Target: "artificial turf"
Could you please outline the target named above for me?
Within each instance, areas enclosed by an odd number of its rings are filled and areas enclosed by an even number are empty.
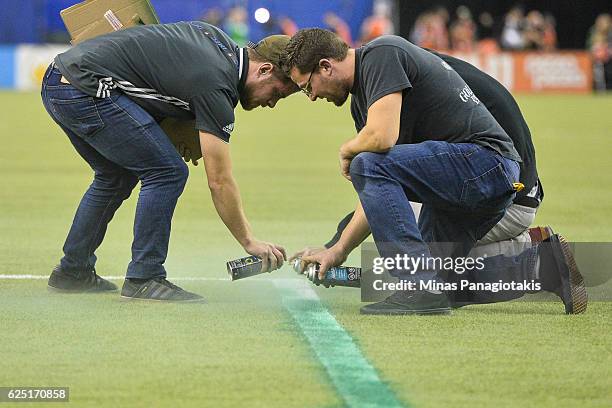
[[[214,280],[177,282],[209,299],[205,305],[169,305],[120,303],[117,293],[97,296],[47,294],[44,280],[0,280],[0,386],[70,386],[72,404],[78,406],[262,406],[341,406],[343,402],[268,279],[294,277],[288,266],[272,275],[241,282]],[[593,407],[610,405],[612,399],[611,302],[592,302],[584,316],[565,316],[561,302],[528,301],[465,308],[448,317],[407,318],[359,316],[359,291],[335,288],[316,292],[402,402],[418,407],[473,406]],[[339,219],[355,205],[355,193],[338,172],[337,148],[355,133],[347,106],[339,109],[323,102],[311,103],[297,94],[280,103],[275,110],[239,111],[231,143],[236,178],[241,188],[245,209],[258,238],[283,243],[289,252],[326,241]],[[0,110],[14,113],[0,122],[2,145],[0,153],[0,274],[47,275],[61,255],[61,246],[79,199],[91,180],[91,172],[43,109],[38,94],[1,92]],[[553,95],[518,98],[532,130],[546,196],[537,222],[550,224],[574,241],[611,241],[612,181],[611,97]],[[201,166],[191,168],[191,177],[175,213],[167,270],[171,277],[226,278],[225,261],[244,255],[215,213]],[[136,191],[115,216],[98,256],[97,271],[102,275],[122,275],[129,260]],[[358,263],[360,254],[354,252],[348,263]]]

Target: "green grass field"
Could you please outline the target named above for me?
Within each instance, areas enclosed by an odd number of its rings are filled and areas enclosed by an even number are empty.
[[[216,215],[206,184],[203,166],[194,168],[175,214],[167,268],[170,276],[210,279],[179,281],[182,286],[207,296],[207,305],[169,305],[120,302],[118,294],[92,295],[49,295],[44,279],[0,279],[0,386],[69,386],[72,406],[334,407],[348,405],[338,384],[290,313],[275,280],[296,277],[288,266],[270,275],[237,282],[226,281],[225,261],[244,255]],[[315,289],[325,307],[349,335],[383,382],[403,405],[418,407],[470,406],[475,407],[609,407],[612,403],[612,302],[591,302],[585,315],[565,316],[562,303],[525,301],[460,309],[450,317],[375,317],[359,315],[359,292],[347,288]],[[347,105],[340,109],[324,103],[311,103],[297,94],[279,104],[276,110],[239,111],[232,142],[234,166],[247,214],[258,237],[284,244],[289,252],[324,242],[357,200],[351,186],[339,174],[336,160],[338,145],[355,134]],[[91,181],[91,170],[73,151],[66,137],[47,115],[38,95],[4,92],[0,94],[2,149],[0,153],[0,260],[0,275],[48,275],[61,256],[61,247],[81,195]],[[518,98],[533,132],[546,199],[538,215],[539,224],[550,224],[573,241],[612,241],[612,143],[612,97],[574,96],[532,96]],[[104,276],[123,276],[130,255],[131,231],[137,193],[118,212],[98,253],[98,273]],[[354,252],[347,264],[357,264],[360,255]],[[355,374],[345,366],[347,382]]]

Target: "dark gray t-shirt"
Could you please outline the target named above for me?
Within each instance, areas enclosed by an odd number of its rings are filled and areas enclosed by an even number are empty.
[[[418,143],[429,140],[445,141],[452,143],[474,143],[495,150],[503,156],[517,161],[521,160],[510,138],[483,104],[478,99],[462,78],[446,63],[438,57],[397,36],[382,36],[356,50],[356,61],[354,85],[352,91],[351,112],[358,132],[366,125],[368,108],[376,101],[386,95],[401,91],[403,95],[401,113],[400,132],[397,144]]]
[[[155,117],[175,117],[181,119],[195,119],[196,128],[215,135],[227,142],[234,127],[234,110],[239,100],[239,94],[246,78],[248,63],[245,50],[240,48],[224,33],[214,26],[200,22],[182,22],[173,24],[149,25],[131,28],[104,35],[84,42],[55,57],[57,67],[73,86],[89,95],[100,98],[108,97],[110,93],[120,91],[132,99]]]

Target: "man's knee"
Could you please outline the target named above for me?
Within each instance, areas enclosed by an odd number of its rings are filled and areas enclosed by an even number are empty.
[[[183,192],[188,178],[189,172],[187,164],[180,159],[174,168],[174,175],[171,180],[171,185],[164,187],[170,197],[179,197]]]
[[[120,196],[119,198],[123,201],[129,198],[134,188],[139,181],[137,176],[129,173],[123,175],[120,180],[119,188]]]
[[[146,189],[151,188],[163,188],[167,190],[170,189],[180,194],[186,184],[188,178],[189,172],[187,165],[182,159],[177,159],[163,166],[145,172],[141,175],[142,187]]]
[[[368,152],[361,152],[352,159],[349,169],[349,173],[354,187],[357,191],[363,190],[367,177],[372,177],[377,175],[380,168],[377,164],[384,158],[384,155],[378,153]]]
[[[165,180],[165,184],[170,184],[174,186],[178,190],[182,191],[187,181],[189,173],[188,167],[186,163],[181,159],[173,162],[171,166],[164,170],[161,179]]]
[[[95,172],[94,181],[91,186],[90,191],[90,198],[100,198],[104,204],[107,199],[123,201],[128,198],[138,181],[138,177],[129,173],[113,172]]]
[[[186,184],[189,174],[189,170],[187,164],[181,160],[179,160],[175,167],[175,172],[176,182],[179,184],[183,186]]]
[[[366,177],[371,174],[375,172],[377,167],[376,164],[385,156],[379,153],[367,152],[361,152],[352,159],[349,170],[351,177]]]

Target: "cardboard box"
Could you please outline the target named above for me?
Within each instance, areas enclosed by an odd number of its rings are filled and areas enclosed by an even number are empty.
[[[91,38],[114,31],[121,28],[125,28],[141,24],[159,24],[159,19],[154,9],[149,0],[87,0],[65,9],[60,12],[62,19],[72,39],[71,43],[76,44]],[[118,21],[121,27],[113,27],[113,21]]]

